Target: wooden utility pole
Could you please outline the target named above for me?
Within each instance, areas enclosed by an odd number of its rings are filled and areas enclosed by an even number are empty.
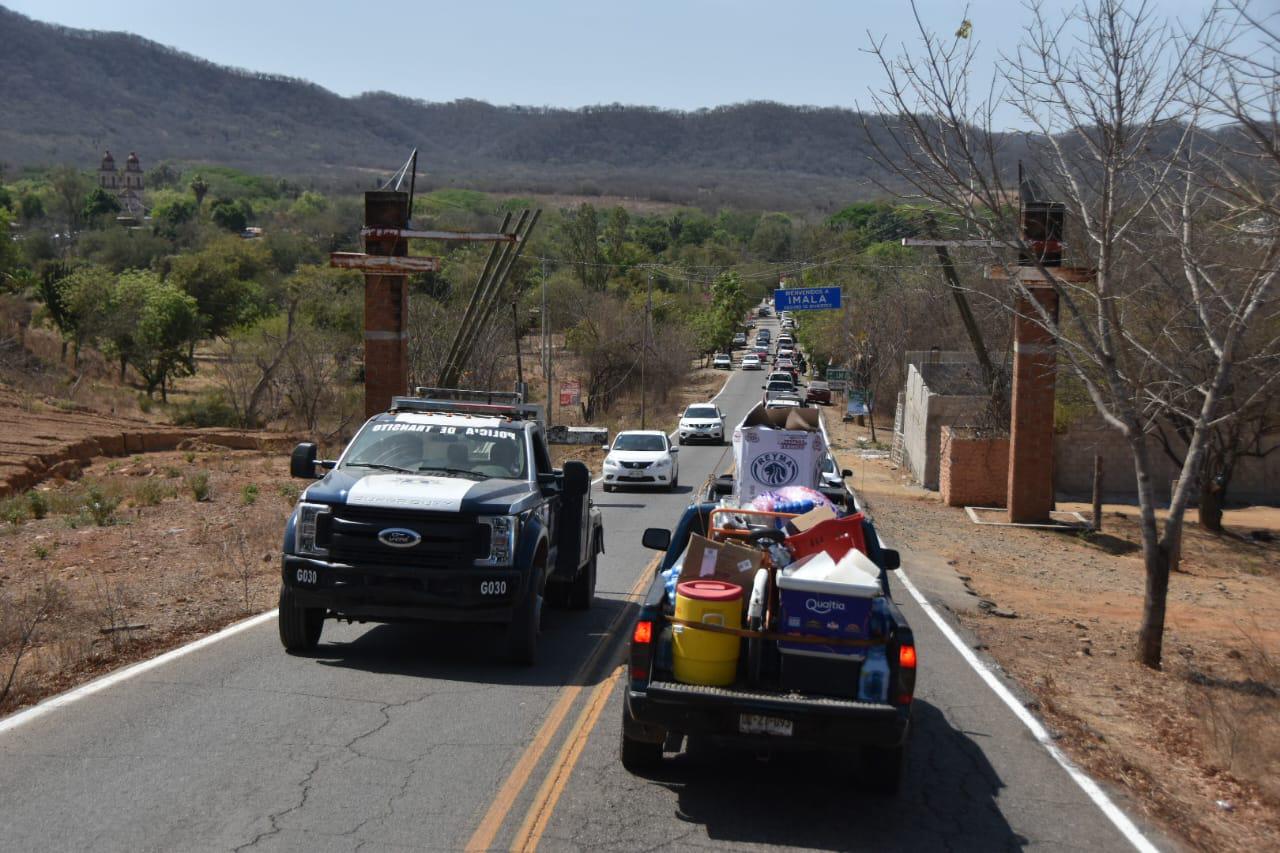
[[[647,382],[646,375],[650,320],[652,304],[652,284],[653,274],[651,268],[648,273],[644,326],[642,333],[641,374],[642,397],[641,402],[641,429],[646,429],[647,389]]]
[[[1103,519],[1102,505],[1103,501],[1103,481],[1104,475],[1102,454],[1095,454],[1094,459],[1092,503],[1092,530],[1096,533],[1102,531]]]
[[[550,323],[548,315],[547,278],[546,258],[541,260],[541,309],[542,331],[542,367],[544,375],[546,392],[546,402],[545,409],[548,428],[552,423],[552,395],[553,391],[551,342],[550,337]]]

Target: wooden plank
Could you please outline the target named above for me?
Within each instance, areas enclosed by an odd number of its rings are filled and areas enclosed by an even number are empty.
[[[370,255],[358,253],[334,252],[330,256],[330,263],[332,267],[347,269],[357,269],[367,273],[397,275],[405,275],[411,273],[436,272],[440,270],[440,259],[435,257]]]
[[[1007,281],[1016,280],[1024,284],[1047,283],[1049,280],[1038,267],[993,265],[986,268],[987,279],[995,281]],[[1096,271],[1090,268],[1070,267],[1047,267],[1055,280],[1066,283],[1086,283],[1094,278]]]
[[[442,230],[418,230],[382,227],[364,227],[361,232],[362,236],[377,239],[422,239],[448,241],[512,243],[520,242],[515,234],[496,232],[465,232]]]

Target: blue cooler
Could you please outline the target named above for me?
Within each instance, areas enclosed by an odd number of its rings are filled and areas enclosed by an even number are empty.
[[[823,551],[806,558],[781,571],[777,579],[780,603],[779,629],[781,633],[803,634],[846,639],[867,639],[874,600],[882,594],[877,566],[857,550],[848,552],[837,564]],[[777,647],[785,655],[850,659],[863,657],[865,649],[851,646],[791,643],[780,640]]]

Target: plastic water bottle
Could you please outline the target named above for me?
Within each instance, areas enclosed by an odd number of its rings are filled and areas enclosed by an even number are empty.
[[[756,572],[748,606],[748,622],[763,618],[768,589],[768,570],[762,568]]]
[[[886,699],[889,674],[889,668],[883,646],[874,646],[869,649],[861,668],[859,683],[858,697],[860,701],[883,703]]]

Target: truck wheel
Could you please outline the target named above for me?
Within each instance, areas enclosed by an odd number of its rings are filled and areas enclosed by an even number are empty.
[[[295,603],[293,591],[288,586],[282,586],[279,600],[278,623],[280,639],[287,652],[294,654],[313,651],[317,647],[322,631],[325,612],[322,608],[308,608],[300,606]]]
[[[643,741],[633,740],[627,737],[624,730],[620,739],[620,758],[624,768],[633,773],[641,773],[650,772],[660,767],[663,759],[663,745],[659,743],[652,743]]]
[[[668,492],[674,492],[678,487],[679,483],[678,476],[678,471],[671,481],[667,489]]]
[[[586,610],[590,608],[594,598],[597,570],[597,556],[594,552],[587,565],[582,568],[567,589],[566,603],[569,609],[578,610]]]
[[[522,665],[531,666],[536,663],[536,654],[543,596],[531,589],[527,592],[507,628],[506,639],[507,655],[511,661]]]
[[[905,742],[895,747],[877,747],[869,746],[863,747],[861,756],[864,778],[868,787],[873,793],[883,796],[893,796],[898,793],[904,773],[906,746]]]

